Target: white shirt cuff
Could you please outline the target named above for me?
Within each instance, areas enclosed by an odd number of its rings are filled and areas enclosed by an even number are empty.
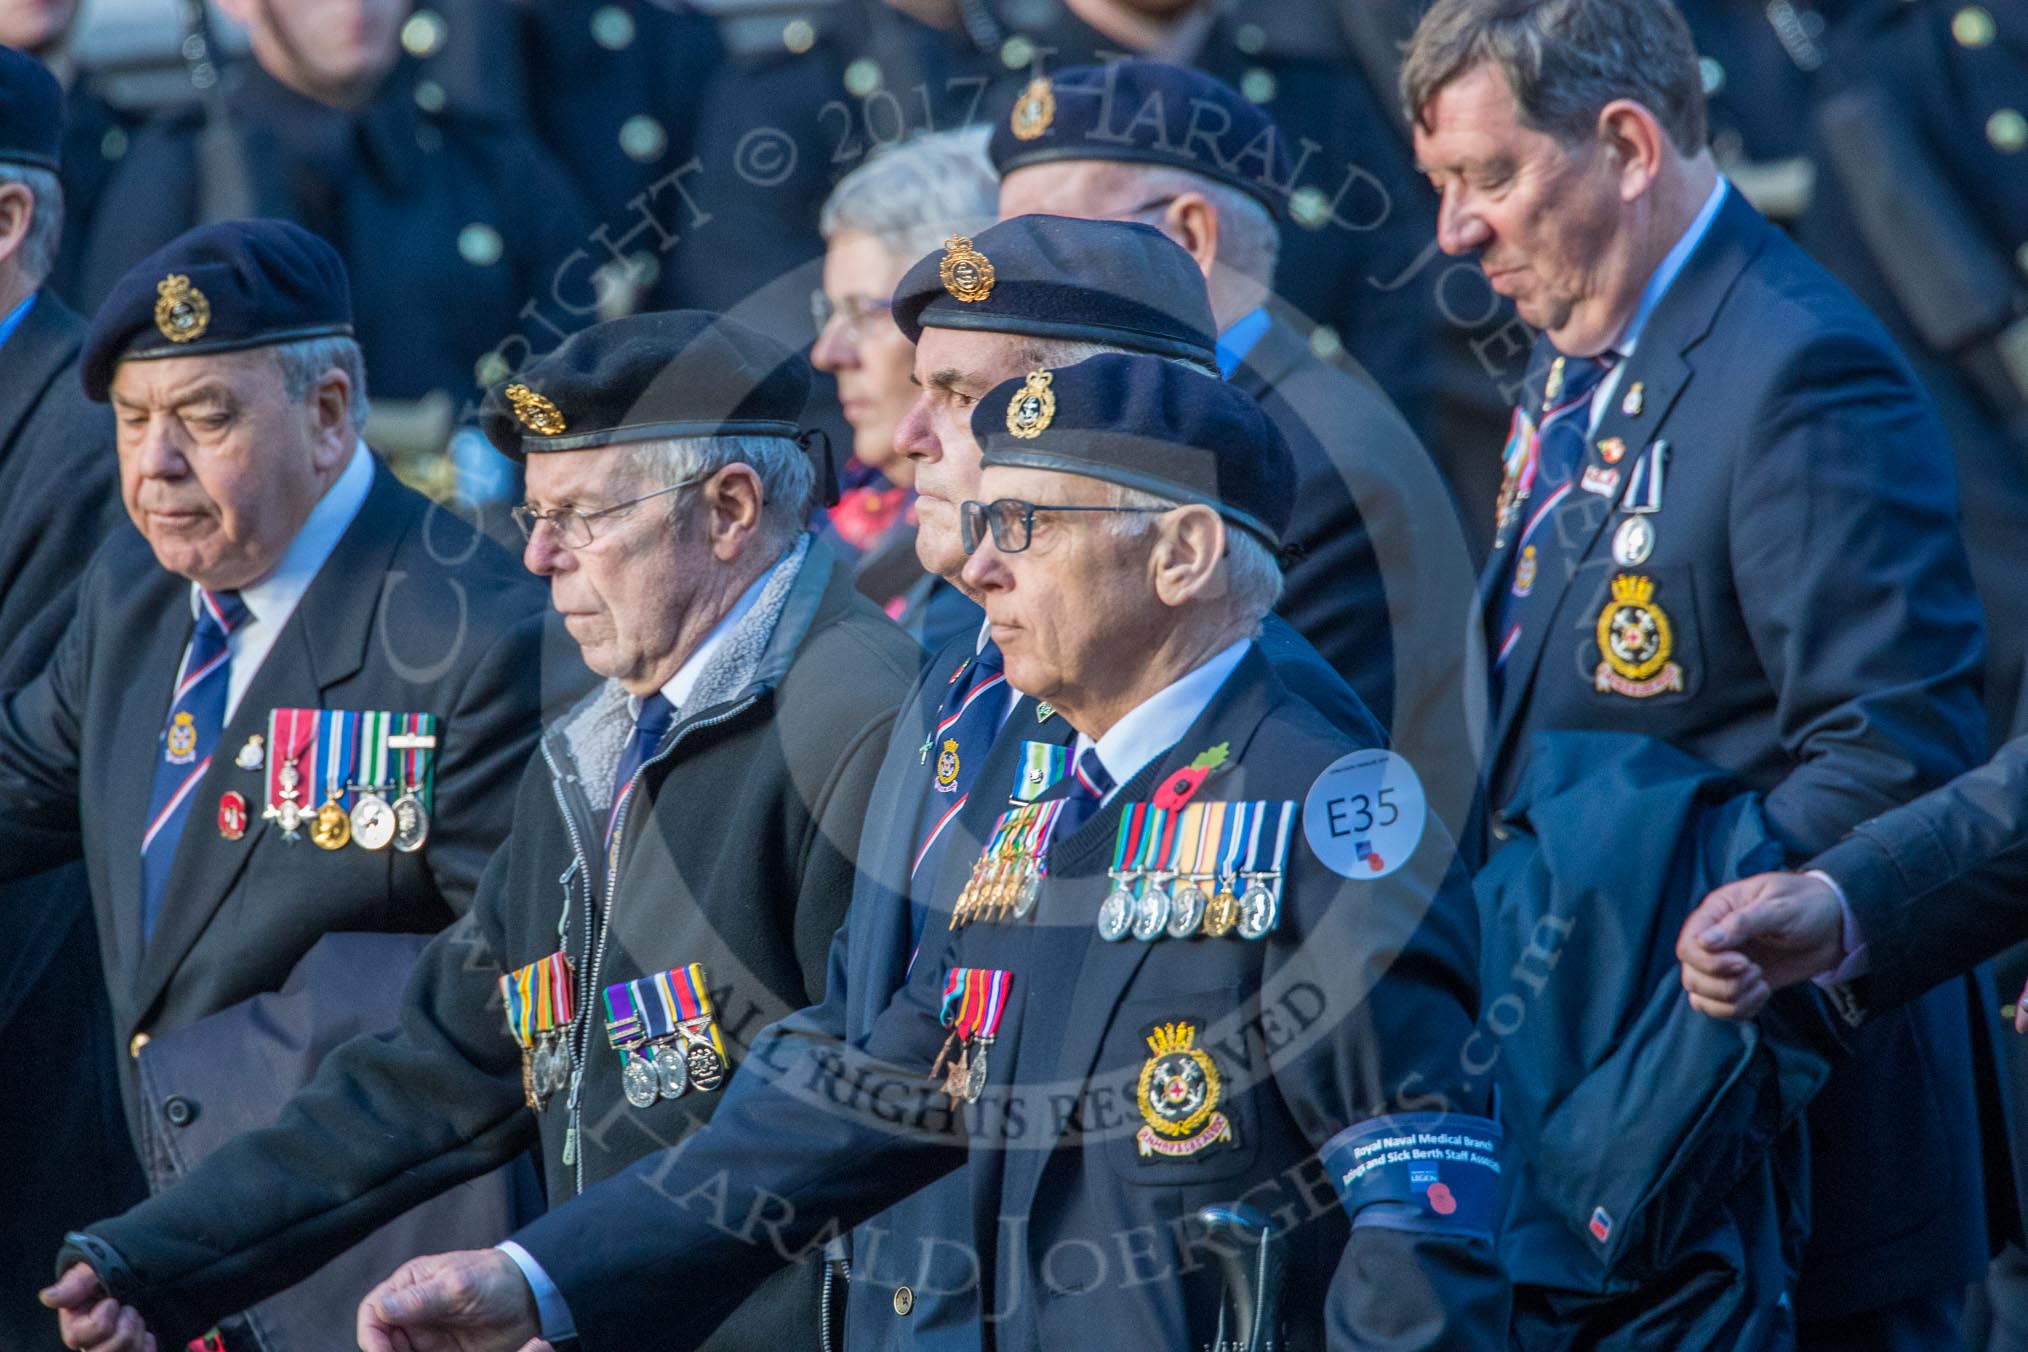
[[[1841,945],[1843,954],[1840,963],[1831,971],[1813,978],[1816,985],[1824,987],[1848,981],[1865,974],[1871,968],[1866,941],[1856,917],[1841,887],[1829,874],[1821,870],[1810,870],[1804,876],[1818,880],[1830,889],[1839,903],[1842,929]]]
[[[562,1294],[535,1258],[511,1238],[495,1246],[516,1264],[530,1287],[535,1299],[543,1338],[553,1344],[576,1336],[574,1321]]]

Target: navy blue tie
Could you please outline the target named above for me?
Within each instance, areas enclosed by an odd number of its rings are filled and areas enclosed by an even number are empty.
[[[1541,596],[1540,604],[1552,610],[1560,599],[1571,552],[1569,532],[1558,528],[1558,518],[1572,497],[1578,468],[1584,458],[1589,433],[1591,400],[1598,385],[1618,359],[1610,352],[1597,358],[1566,359],[1564,379],[1553,400],[1547,400],[1537,435],[1536,464],[1520,532],[1507,556],[1499,604],[1499,617],[1493,666],[1497,677],[1527,623],[1547,621],[1547,613],[1531,617],[1529,600]]]
[[[142,925],[144,942],[152,937],[177,848],[197,786],[207,770],[224,723],[230,675],[229,635],[246,621],[250,612],[236,591],[200,591],[197,617],[160,739],[145,833],[141,843],[143,892]]]
[[[635,721],[634,730],[623,752],[616,772],[611,809],[605,831],[605,840],[609,849],[624,805],[634,791],[636,774],[655,753],[675,720],[677,710],[665,696],[658,692],[643,699]]]
[[[936,724],[923,749],[924,784],[910,869],[911,953],[919,941],[927,920],[938,869],[952,833],[948,830],[966,804],[979,771],[1004,721],[1015,694],[1004,678],[1000,650],[989,642],[952,680],[940,704]]]
[[[1102,806],[1105,798],[1117,785],[1100,760],[1095,745],[1086,748],[1078,757],[1063,798],[1065,803],[1059,814],[1052,830],[1052,840],[1067,839],[1083,826]]]

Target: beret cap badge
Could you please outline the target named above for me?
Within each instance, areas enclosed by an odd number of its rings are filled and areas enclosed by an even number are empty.
[[[1055,414],[1056,401],[1051,389],[1052,373],[1045,369],[1028,373],[1025,384],[1009,401],[1006,414],[1006,426],[1011,435],[1024,440],[1034,439],[1050,426]]]
[[[210,324],[211,312],[208,300],[201,290],[192,285],[187,274],[170,274],[157,284],[158,297],[154,309],[154,323],[165,339],[177,343],[191,342],[203,336]]]
[[[970,237],[957,236],[946,239],[944,256],[940,264],[940,277],[947,292],[958,301],[969,304],[985,300],[990,296],[996,279],[992,263],[974,248]]]
[[[1056,111],[1056,102],[1050,80],[1039,76],[1025,87],[1014,106],[1010,118],[1009,129],[1017,140],[1032,141],[1044,135],[1053,123]]]
[[[504,394],[512,406],[516,418],[531,431],[542,436],[555,436],[564,433],[567,425],[562,413],[553,402],[523,384],[515,383],[506,387]]]

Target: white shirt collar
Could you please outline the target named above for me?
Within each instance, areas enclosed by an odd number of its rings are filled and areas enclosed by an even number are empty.
[[[679,712],[695,687],[708,662],[733,630],[753,609],[766,584],[787,557],[787,553],[760,575],[740,596],[729,611],[714,626],[672,677],[661,688],[661,693]],[[637,696],[628,696],[628,708],[631,716],[638,721],[642,700]]]
[[[1619,339],[1612,346],[1623,360],[1633,354],[1643,331],[1654,310],[1706,235],[1724,201],[1728,188],[1727,180],[1721,174],[1696,216],[1653,273],[1644,289],[1636,310]]]
[[[1072,763],[1095,744],[1100,762],[1112,777],[1117,790],[1176,743],[1181,734],[1199,719],[1219,689],[1237,668],[1251,644],[1243,639],[1232,644],[1132,709],[1096,742],[1081,732],[1077,738]]]
[[[362,442],[357,442],[347,465],[319,499],[274,569],[263,579],[240,589],[238,593],[253,618],[272,633],[285,624],[363,505],[375,477],[374,457]],[[193,582],[189,593],[194,618],[199,604],[199,585]]]

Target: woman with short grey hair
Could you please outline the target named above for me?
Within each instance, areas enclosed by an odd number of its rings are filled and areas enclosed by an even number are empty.
[[[819,228],[826,242],[822,290],[811,298],[818,331],[811,362],[836,378],[840,402],[854,439],[839,503],[828,514],[833,543],[856,555],[859,587],[933,648],[978,616],[971,604],[922,606],[912,594],[928,595],[914,552],[913,463],[895,447],[895,431],[916,397],[912,379],[914,348],[887,313],[893,289],[909,266],[953,236],[976,234],[996,219],[998,181],[985,152],[988,129],[980,127],[920,136],[884,149],[840,181],[823,207]]]

